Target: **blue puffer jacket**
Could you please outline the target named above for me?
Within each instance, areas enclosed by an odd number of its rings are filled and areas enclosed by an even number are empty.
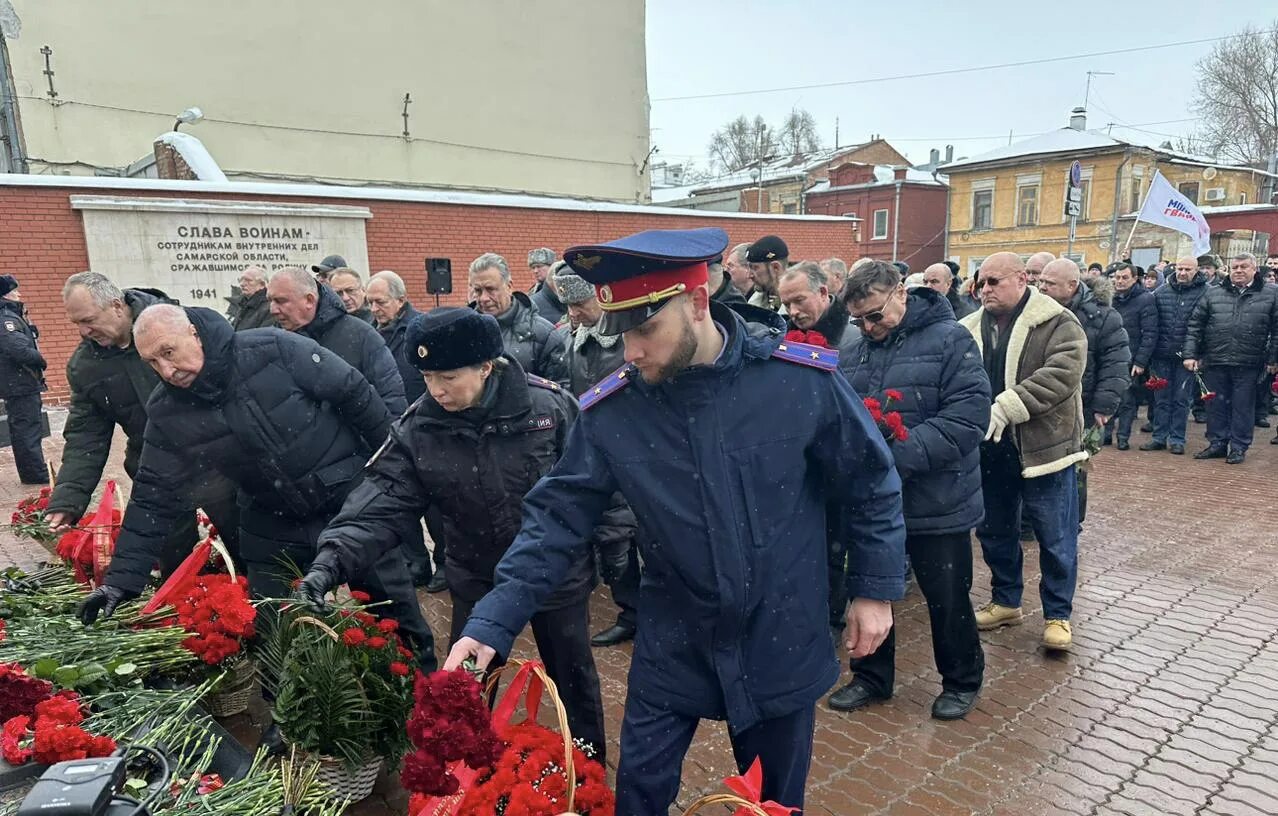
[[[1179,283],[1174,275],[1154,292],[1155,303],[1158,311],[1159,332],[1154,359],[1179,359],[1185,343],[1189,319],[1196,305],[1207,290],[1208,278],[1201,270],[1188,284]],[[1156,372],[1161,376],[1167,376],[1167,372]]]
[[[1158,310],[1153,294],[1145,289],[1141,283],[1137,282],[1125,293],[1116,292],[1114,296],[1113,307],[1122,317],[1123,326],[1127,333],[1132,364],[1147,370],[1154,354],[1159,334]]]
[[[943,534],[970,530],[983,519],[979,447],[989,425],[992,398],[990,384],[972,334],[957,323],[947,299],[925,287],[910,291],[905,315],[899,327],[883,342],[872,341],[854,329],[848,332],[855,337],[841,346],[839,367],[858,394],[883,400],[885,389],[899,390],[905,399],[889,408],[900,411],[910,438],[890,444],[903,485],[904,512],[908,534]]]

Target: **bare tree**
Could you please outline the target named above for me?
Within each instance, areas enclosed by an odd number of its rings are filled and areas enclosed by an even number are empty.
[[[713,133],[708,149],[712,159],[728,171],[738,170],[772,156],[776,149],[774,132],[767,125],[762,116],[757,115],[751,120],[742,114]]]
[[[791,157],[795,157],[820,150],[821,142],[816,122],[811,113],[805,110],[794,108],[784,119],[779,129],[779,142],[782,149]]]
[[[1197,94],[1191,108],[1203,120],[1196,140],[1220,157],[1248,163],[1264,165],[1278,150],[1278,19],[1262,30],[1247,26],[1236,36],[1218,43],[1210,55],[1197,62],[1199,76]]]

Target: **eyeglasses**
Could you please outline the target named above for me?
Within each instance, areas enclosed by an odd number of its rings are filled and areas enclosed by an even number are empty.
[[[863,315],[850,317],[850,321],[854,326],[861,327],[868,323],[877,323],[882,321],[885,316],[883,310],[895,292],[887,296],[882,304],[876,309]]]

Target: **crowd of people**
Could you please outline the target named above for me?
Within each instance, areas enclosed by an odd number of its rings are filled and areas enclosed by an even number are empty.
[[[912,274],[904,262],[793,259],[781,236],[730,246],[725,232],[708,229],[641,233],[609,243],[527,253],[532,290],[517,290],[508,260],[486,252],[468,266],[469,305],[417,311],[395,271],[365,275],[334,255],[309,268],[244,269],[226,315],[177,303],[156,289],[124,288],[97,271],[70,276],[61,292],[67,317],[83,338],[66,367],[72,402],[48,518],[60,530],[82,516],[101,478],[116,426],[126,434],[125,470],[135,482],[109,573],[80,609],[86,625],[142,592],[154,570],[171,571],[195,542],[195,507],[205,508],[260,597],[289,593],[288,561],[303,575],[296,591],[317,607],[343,582],[386,602],[427,671],[437,667],[434,641],[413,586],[451,595],[448,669],[473,659],[482,669],[500,664],[527,623],[565,703],[572,733],[601,758],[606,746],[601,690],[592,650],[634,640],[617,779],[619,813],[662,813],[678,792],[681,762],[700,718],[726,719],[739,765],[763,757],[765,798],[801,808],[817,701],[852,712],[893,696],[895,635],[890,603],[903,597],[908,569],[926,600],[941,691],[931,710],[937,720],[962,719],[977,705],[985,666],[979,631],[1023,623],[1023,543],[1030,532],[1039,545],[1044,648],[1068,651],[1088,459],[1105,443],[1129,451],[1141,404],[1149,406],[1145,450],[1184,454],[1189,416],[1204,417],[1209,445],[1195,456],[1242,463],[1256,426],[1268,427],[1278,355],[1278,257],[1184,258],[1145,270],[1127,261],[1087,269],[1046,252],[991,254],[968,280],[948,261]],[[48,483],[38,429],[44,362],[12,276],[0,276],[0,373],[21,481]],[[615,620],[591,634],[588,598],[601,577],[618,609]],[[973,608],[973,532],[992,575],[989,602]],[[839,676],[834,649],[841,640],[849,652],[851,679],[825,698]]]

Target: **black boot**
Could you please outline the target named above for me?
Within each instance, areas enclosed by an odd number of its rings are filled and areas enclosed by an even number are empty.
[[[940,720],[955,720],[964,718],[974,707],[979,695],[978,691],[965,692],[951,691],[947,690],[937,697],[932,706],[932,718]]]
[[[426,586],[427,593],[438,593],[444,591],[447,587],[446,577],[442,566],[438,566]]]
[[[635,626],[618,621],[613,626],[594,635],[591,639],[591,645],[597,647],[607,647],[616,645],[634,638],[636,630]]]
[[[853,711],[868,706],[873,703],[887,700],[892,695],[883,695],[871,689],[865,684],[855,679],[832,694],[827,702],[828,706],[835,711]]]

